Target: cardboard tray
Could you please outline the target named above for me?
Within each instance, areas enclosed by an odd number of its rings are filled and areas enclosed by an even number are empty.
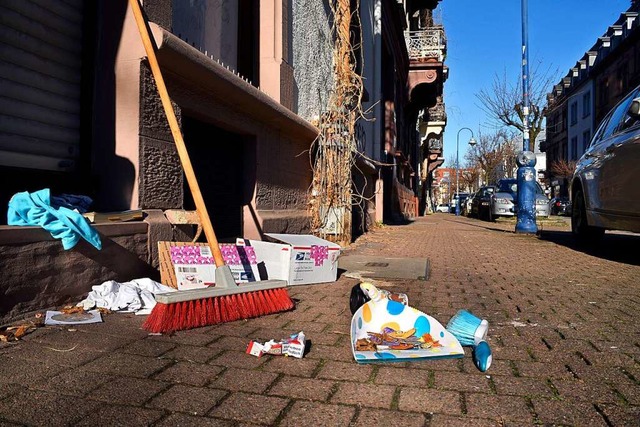
[[[397,362],[416,361],[429,359],[452,358],[460,358],[464,356],[464,351],[458,340],[449,332],[434,318],[408,305],[383,298],[376,303],[372,300],[360,307],[352,317],[351,326],[351,343],[353,355],[356,362],[362,364],[376,362]],[[425,333],[429,333],[438,342],[443,346],[426,349],[407,350],[357,351],[355,345],[358,339],[367,337],[369,332],[379,332],[386,326],[399,330],[407,331],[412,328],[416,328],[416,335],[420,336]]]

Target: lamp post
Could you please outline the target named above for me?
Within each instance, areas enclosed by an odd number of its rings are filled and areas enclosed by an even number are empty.
[[[460,216],[460,210],[459,187],[459,135],[461,131],[466,129],[471,132],[471,137],[468,143],[472,146],[476,144],[474,137],[473,131],[467,127],[463,127],[457,132],[456,155],[456,208],[455,212],[456,216]]]

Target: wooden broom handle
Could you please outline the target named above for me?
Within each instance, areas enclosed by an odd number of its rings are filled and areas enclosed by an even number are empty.
[[[147,27],[146,21],[144,17],[138,0],[129,0],[142,40],[147,56],[148,61],[151,69],[174,140],[183,169],[185,173],[190,190],[195,203],[196,209],[207,240],[212,252],[217,267],[224,266],[224,260],[201,193],[174,111],[162,75],[156,56],[154,44],[152,42]]]

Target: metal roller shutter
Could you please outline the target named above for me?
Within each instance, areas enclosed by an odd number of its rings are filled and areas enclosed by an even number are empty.
[[[76,169],[79,153],[80,133],[81,71],[83,0],[0,0],[0,166],[7,166],[58,171],[72,171]]]

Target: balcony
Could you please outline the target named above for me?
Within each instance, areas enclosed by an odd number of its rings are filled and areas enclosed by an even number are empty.
[[[415,31],[405,31],[405,39],[407,46],[410,60],[418,62],[444,62],[446,55],[446,38],[444,30],[440,25],[427,29]]]
[[[441,97],[438,97],[438,102],[434,107],[428,108],[428,113],[427,117],[429,122],[447,122],[447,117],[445,109],[445,104],[441,101]]]
[[[430,153],[441,153],[443,148],[443,142],[441,138],[430,138],[428,142],[428,149]]]
[[[410,100],[417,108],[424,108],[430,105],[433,106],[436,102],[437,97],[441,96],[443,92],[443,84],[448,75],[448,70],[443,62],[446,56],[446,39],[444,29],[441,24],[422,30],[404,32],[409,55],[409,78],[408,85]]]

